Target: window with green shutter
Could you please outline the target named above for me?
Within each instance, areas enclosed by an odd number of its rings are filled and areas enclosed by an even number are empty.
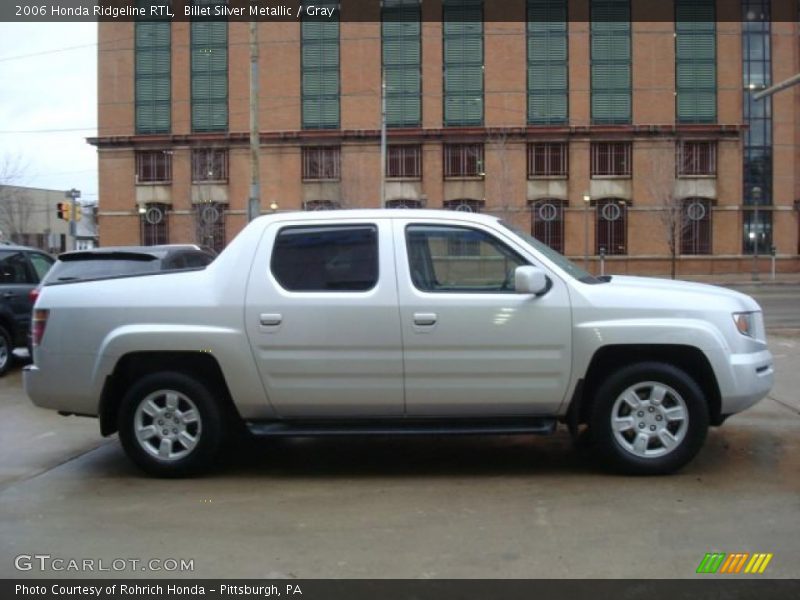
[[[564,124],[568,119],[568,54],[567,31],[567,0],[527,0],[527,80],[528,124],[535,125]]]
[[[678,123],[715,123],[717,118],[716,61],[716,33],[714,0],[676,0],[675,11],[676,111],[676,118]]]
[[[386,87],[386,118],[388,127],[417,127],[421,125],[421,9],[420,0],[384,0],[382,11],[382,61]]]
[[[228,127],[228,23],[224,21],[192,21],[191,26],[191,94],[192,130],[197,132],[216,131],[225,131]],[[193,5],[213,7],[218,4],[223,4],[223,0],[193,0]]]
[[[591,0],[591,118],[593,124],[623,124],[631,122],[631,43],[630,0]]]
[[[340,119],[340,52],[338,15],[331,19],[325,18],[304,19],[301,24],[302,108],[302,128],[307,129],[339,129]],[[328,0],[316,4],[337,5],[336,1]]]
[[[443,5],[444,113],[444,126],[466,126],[483,124],[484,86],[483,17],[483,0],[444,0]]]
[[[135,131],[139,134],[169,133],[171,128],[171,25],[169,21],[148,20],[135,22]],[[138,5],[147,8],[152,2],[139,0]]]

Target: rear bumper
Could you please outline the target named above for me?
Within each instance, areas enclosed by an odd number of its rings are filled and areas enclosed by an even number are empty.
[[[96,416],[96,408],[84,401],[78,401],[66,392],[65,385],[58,385],[58,377],[44,376],[43,371],[32,364],[24,367],[22,373],[24,390],[35,406],[55,410],[67,414],[79,414],[87,416]]]
[[[58,408],[51,405],[47,402],[48,395],[44,388],[41,372],[34,364],[23,367],[22,373],[23,385],[25,393],[35,405],[45,408]]]
[[[774,383],[774,368],[772,354],[767,350],[755,353],[731,355],[729,359],[729,370],[731,379],[722,394],[721,414],[728,415],[743,411],[757,403],[768,394]]]

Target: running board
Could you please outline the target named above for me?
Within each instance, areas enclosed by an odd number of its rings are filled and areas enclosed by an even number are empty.
[[[368,436],[422,435],[550,435],[556,430],[557,420],[551,417],[484,419],[406,419],[400,418],[393,420],[321,420],[311,421],[293,420],[248,422],[247,427],[254,436],[265,437]]]

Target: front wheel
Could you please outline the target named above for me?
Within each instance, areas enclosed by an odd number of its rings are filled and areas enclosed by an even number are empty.
[[[605,462],[614,469],[633,474],[651,475],[671,473],[685,465],[697,454],[705,439],[709,422],[708,407],[702,391],[696,382],[685,372],[669,364],[656,362],[647,362],[627,366],[610,375],[599,387],[593,403],[591,417],[592,443]]]
[[[121,443],[128,457],[148,474],[165,477],[178,477],[197,473],[208,468],[219,450],[222,434],[222,416],[218,405],[209,390],[204,384],[185,374],[176,372],[163,372],[144,376],[133,385],[125,395],[120,406],[118,427]]]

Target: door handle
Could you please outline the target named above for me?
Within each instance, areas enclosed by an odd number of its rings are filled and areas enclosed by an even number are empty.
[[[13,297],[16,295],[12,292],[6,292],[4,293],[3,294],[3,298],[8,299]]]
[[[265,327],[272,326],[279,326],[282,322],[282,314],[264,313],[259,316],[260,325]]]
[[[414,313],[413,318],[415,325],[420,326],[431,326],[435,325],[438,319],[437,314],[433,313]]]

